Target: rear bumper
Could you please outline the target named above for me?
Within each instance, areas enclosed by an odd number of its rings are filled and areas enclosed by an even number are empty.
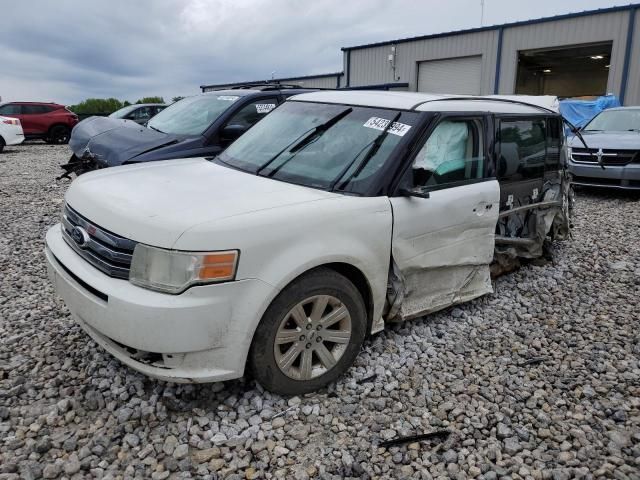
[[[2,131],[1,134],[4,141],[7,146],[16,145],[21,144],[25,139],[22,129],[18,126],[9,126],[11,127]]]
[[[60,224],[48,230],[45,249],[49,277],[59,295],[66,303],[74,319],[97,343],[123,363],[151,377],[174,382],[209,382],[226,380],[242,376],[254,329],[262,315],[263,305],[274,295],[273,288],[265,283],[254,279],[191,288],[180,295],[168,295],[138,287],[125,280],[114,279],[100,272],[73,251],[65,242],[60,231]]]
[[[572,176],[572,183],[576,185],[592,186],[632,190],[640,190],[640,164],[633,163],[623,166],[614,166],[606,165],[604,170],[598,165],[587,165],[580,163],[569,161],[569,167],[568,169]]]

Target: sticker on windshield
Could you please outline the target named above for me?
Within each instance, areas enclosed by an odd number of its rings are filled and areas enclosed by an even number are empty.
[[[240,97],[238,96],[218,96],[217,98],[218,100],[227,101],[235,101]]]
[[[261,114],[265,114],[270,112],[271,111],[276,108],[276,104],[256,104],[256,107],[257,113]]]
[[[372,117],[362,126],[369,128],[371,128],[382,131],[386,128],[390,121],[386,119],[377,117]],[[403,137],[410,129],[412,126],[397,122],[395,122],[388,128],[388,133],[392,134]]]

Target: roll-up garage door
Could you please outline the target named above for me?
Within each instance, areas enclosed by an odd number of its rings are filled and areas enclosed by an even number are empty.
[[[477,95],[481,93],[481,56],[474,56],[470,57],[465,57],[441,60],[426,61],[418,63],[418,91],[422,92],[460,94],[473,94]]]

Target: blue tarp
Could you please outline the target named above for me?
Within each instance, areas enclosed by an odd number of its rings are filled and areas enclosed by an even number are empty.
[[[562,116],[577,127],[582,127],[597,114],[606,109],[621,106],[618,98],[614,95],[606,95],[593,100],[573,100],[569,99],[560,101],[559,106]]]

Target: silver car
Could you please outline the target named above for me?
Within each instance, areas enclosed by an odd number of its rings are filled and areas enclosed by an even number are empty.
[[[580,185],[640,190],[640,107],[623,107],[605,110],[592,119],[580,132],[588,147],[587,149],[577,136],[569,140],[570,153],[568,169],[573,178],[573,184]]]

